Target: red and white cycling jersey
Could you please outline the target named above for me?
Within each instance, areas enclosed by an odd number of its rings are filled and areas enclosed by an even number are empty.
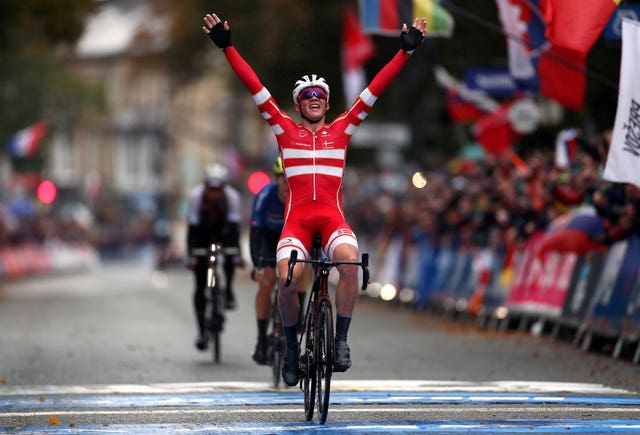
[[[261,82],[253,70],[240,55],[234,47],[231,46],[223,50],[233,70],[250,92],[263,117],[275,133],[289,187],[289,194],[285,212],[285,221],[288,222],[291,213],[294,209],[298,215],[309,206],[318,205],[312,211],[315,217],[321,210],[334,216],[318,216],[319,220],[328,218],[334,227],[329,234],[323,234],[323,240],[327,243],[331,233],[341,229],[350,229],[344,220],[342,201],[342,187],[345,170],[346,155],[350,139],[357,128],[366,117],[379,96],[397,75],[411,55],[401,50],[379,72],[347,111],[338,116],[332,123],[327,123],[315,133],[298,124],[287,114],[281,110],[270,93]],[[301,228],[295,228],[296,238],[300,238]],[[335,227],[337,219],[345,223]],[[311,238],[308,242],[303,238],[306,249]],[[283,237],[287,236],[286,225]]]

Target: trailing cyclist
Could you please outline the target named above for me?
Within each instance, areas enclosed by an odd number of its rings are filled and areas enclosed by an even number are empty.
[[[258,365],[269,365],[267,332],[272,310],[272,292],[277,282],[277,277],[275,268],[276,264],[275,260],[277,247],[284,221],[285,204],[288,193],[288,186],[283,172],[282,159],[278,157],[272,167],[275,181],[268,184],[260,190],[254,199],[251,218],[250,241],[250,251],[254,269],[251,276],[258,284],[258,290],[255,300],[255,310],[257,322],[258,338],[252,358]],[[301,291],[298,295],[301,305],[304,301],[305,293]]]
[[[214,243],[220,243],[225,249],[224,269],[226,289],[225,294],[225,308],[234,309],[236,304],[233,288],[233,282],[235,267],[242,264],[239,246],[240,231],[239,230],[241,201],[239,192],[228,184],[229,174],[227,168],[219,164],[215,164],[206,168],[204,181],[190,192],[188,200],[187,220],[188,224],[187,237],[187,247],[188,257],[185,265],[194,272],[194,291],[193,300],[198,332],[195,345],[197,349],[203,351],[207,349],[208,343],[208,337],[205,322],[205,313],[206,305],[205,294],[208,260],[207,256],[197,256],[193,255],[195,249],[208,249]]]
[[[299,355],[296,328],[300,307],[296,294],[303,271],[303,264],[295,264],[291,285],[285,286],[288,270],[288,260],[292,250],[297,250],[300,258],[308,259],[312,239],[315,234],[321,234],[325,254],[333,261],[357,261],[358,245],[356,236],[346,221],[342,205],[342,186],[344,178],[347,149],[352,135],[368,114],[378,97],[397,75],[426,35],[426,19],[416,18],[410,30],[404,24],[401,34],[401,49],[379,72],[347,111],[338,116],[332,123],[325,123],[329,102],[330,88],[323,78],[315,74],[305,75],[294,84],[292,96],[296,111],[300,113],[302,123],[297,123],[281,109],[255,73],[231,43],[230,26],[215,14],[206,14],[203,30],[223,52],[233,70],[250,92],[263,117],[275,132],[289,188],[289,194],[285,211],[285,222],[278,245],[277,256],[279,276],[279,302],[287,345],[282,374],[287,385],[297,385],[299,378],[298,365]],[[337,314],[335,339],[336,351],[334,372],[346,371],[351,365],[350,350],[346,340],[358,290],[358,268],[352,265],[337,266],[339,276],[335,301]]]

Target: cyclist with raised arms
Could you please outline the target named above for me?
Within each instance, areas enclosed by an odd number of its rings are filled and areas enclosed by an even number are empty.
[[[267,351],[268,347],[267,334],[272,308],[272,291],[277,283],[276,266],[276,256],[277,246],[284,222],[285,203],[288,195],[288,186],[284,174],[281,157],[278,156],[272,167],[275,181],[268,184],[259,191],[254,199],[252,210],[249,244],[254,269],[251,276],[258,284],[258,290],[255,300],[255,307],[258,335],[256,346],[252,358],[257,364],[264,365],[269,364]],[[297,296],[301,305],[305,298],[305,293],[302,288]]]
[[[356,236],[346,221],[342,205],[342,188],[348,144],[356,129],[366,117],[377,99],[397,75],[426,34],[426,19],[417,17],[409,30],[404,23],[401,32],[401,50],[380,70],[347,111],[338,116],[332,123],[325,123],[329,102],[330,89],[324,79],[315,74],[305,75],[294,84],[292,96],[296,111],[300,113],[302,123],[297,123],[288,115],[282,111],[256,74],[231,43],[230,26],[215,14],[206,14],[203,30],[223,52],[233,70],[250,92],[263,117],[275,133],[289,189],[285,213],[285,222],[278,245],[277,256],[279,276],[279,302],[287,346],[282,373],[284,381],[290,386],[297,385],[299,378],[298,365],[299,353],[296,331],[296,325],[300,308],[296,294],[302,276],[303,264],[296,264],[290,286],[285,287],[288,270],[288,260],[293,249],[297,250],[300,258],[308,258],[312,239],[315,234],[321,234],[325,254],[333,261],[358,261],[358,245]],[[337,314],[335,344],[336,350],[334,372],[344,372],[351,366],[350,349],[347,343],[347,335],[358,292],[358,268],[353,265],[337,266],[339,274],[335,300]]]

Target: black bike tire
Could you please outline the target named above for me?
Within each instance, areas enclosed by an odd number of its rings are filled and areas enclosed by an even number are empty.
[[[322,300],[318,311],[317,324],[315,332],[316,358],[315,356],[316,367],[317,407],[319,424],[324,424],[327,418],[330,398],[330,388],[334,359],[334,351],[332,309],[330,302],[326,300]]]
[[[212,305],[211,314],[212,315],[211,321],[210,336],[212,347],[212,357],[214,363],[219,363],[221,358],[221,338],[220,333],[223,326],[218,324],[218,320],[214,321],[213,316],[217,316],[221,312],[220,289],[216,287],[212,289],[212,294],[211,301]]]
[[[306,355],[306,361],[303,362],[304,366],[301,371],[302,378],[302,387],[304,394],[304,402],[305,416],[307,421],[311,421],[313,417],[315,407],[316,381],[316,372],[313,352],[314,344],[315,316],[315,295],[317,295],[317,290],[318,280],[315,280],[308,303],[308,308],[305,319],[305,328],[303,334],[304,341],[301,337],[302,349]]]
[[[283,362],[284,355],[283,354],[284,343],[282,337],[274,336],[272,346],[273,346],[272,359],[272,374],[273,388],[279,388],[280,386],[281,374]]]

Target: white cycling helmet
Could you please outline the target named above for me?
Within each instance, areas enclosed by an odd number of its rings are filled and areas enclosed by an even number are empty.
[[[322,89],[326,92],[327,96],[327,101],[330,94],[329,87],[324,78],[319,76],[315,74],[309,75],[304,75],[301,79],[297,80],[295,84],[292,92],[294,104],[298,104],[298,97],[303,90],[312,87],[318,87]]]
[[[228,169],[224,166],[220,164],[214,164],[207,167],[205,173],[205,180],[206,184],[212,187],[220,187],[229,182],[229,173]]]

